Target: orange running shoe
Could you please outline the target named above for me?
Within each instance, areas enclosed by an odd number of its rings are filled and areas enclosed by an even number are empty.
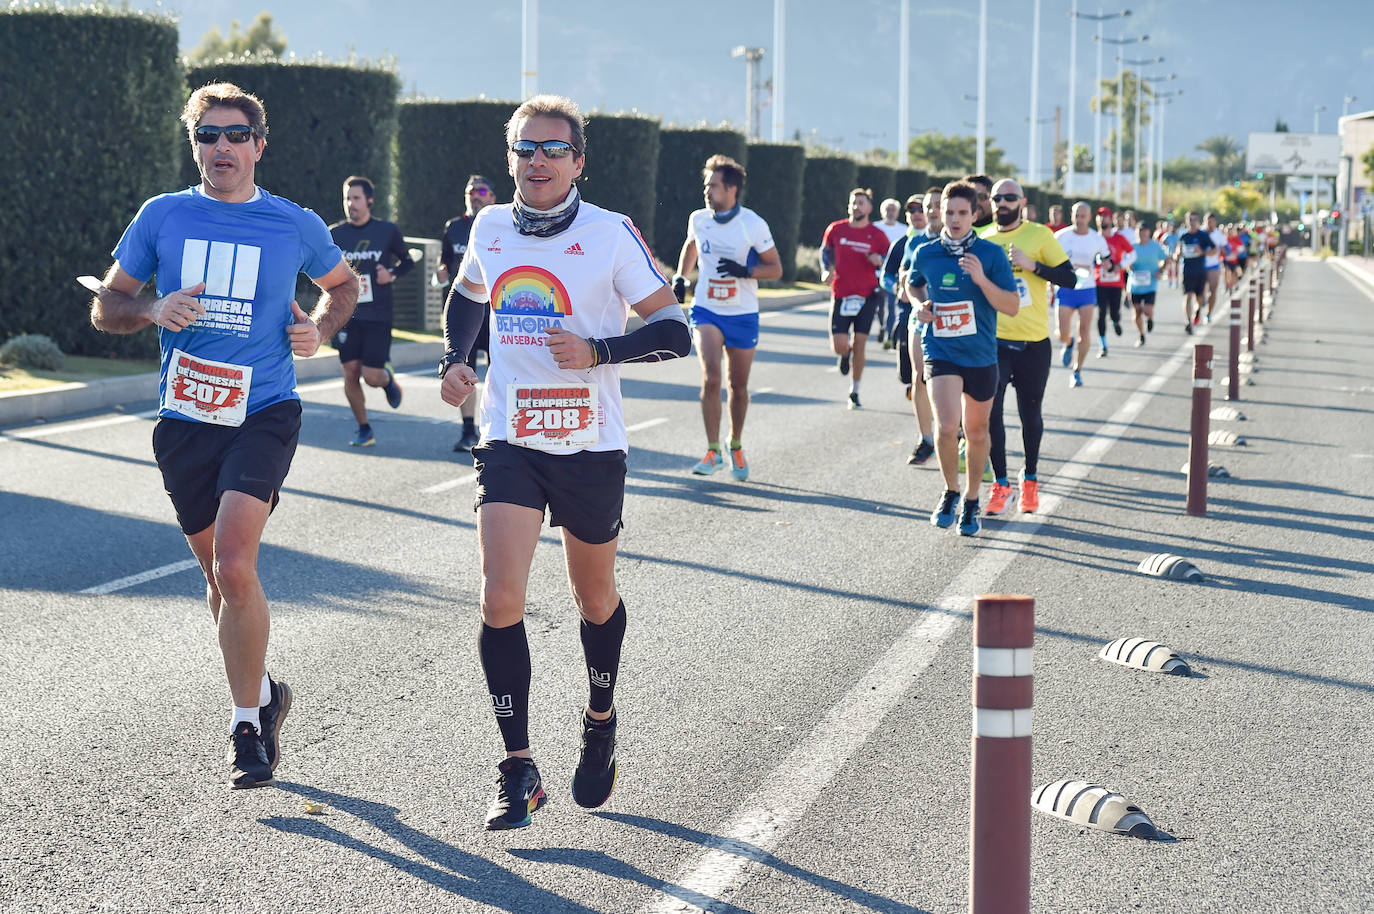
[[[1012,488],[1008,485],[994,484],[991,489],[991,493],[983,513],[988,516],[1002,515],[1007,509],[1008,501],[1012,495]]]
[[[1022,513],[1033,513],[1039,509],[1038,486],[1038,481],[1023,478],[1020,483],[1019,505]]]

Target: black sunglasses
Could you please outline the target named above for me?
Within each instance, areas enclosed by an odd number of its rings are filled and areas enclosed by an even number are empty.
[[[510,151],[520,158],[532,158],[536,152],[541,150],[547,158],[554,159],[562,158],[572,155],[581,155],[580,150],[565,141],[557,140],[548,140],[539,142],[527,140],[518,140],[511,144]]]
[[[194,132],[194,136],[199,143],[206,144],[213,144],[217,142],[220,135],[224,134],[230,143],[239,144],[247,142],[253,137],[252,127],[245,125],[217,126],[207,125],[197,127]]]
[[[918,213],[923,212],[923,205],[913,203],[906,206],[906,212],[911,213]]]
[[[1014,202],[1020,199],[1020,196],[1016,194],[1006,193],[1002,194],[996,194],[991,196],[992,202]]]

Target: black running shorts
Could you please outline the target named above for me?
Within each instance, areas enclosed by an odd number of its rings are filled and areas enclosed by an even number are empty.
[[[842,299],[832,297],[831,324],[832,334],[846,335],[852,330],[854,334],[868,335],[871,330],[872,322],[879,306],[886,294],[882,289],[878,288],[866,298],[856,315],[848,316],[841,315]]]
[[[367,321],[352,320],[336,334],[334,342],[341,362],[361,361],[364,367],[382,369],[389,363],[392,328],[390,323],[382,321]]]
[[[1207,273],[1187,273],[1185,272],[1182,277],[1182,286],[1184,294],[1189,294],[1200,295],[1205,292],[1207,283]]]
[[[992,400],[996,394],[999,380],[999,364],[975,367],[962,366],[946,360],[934,359],[925,361],[924,373],[927,383],[934,377],[956,375],[963,379],[963,392],[976,401],[983,402]]]
[[[1131,303],[1133,307],[1152,306],[1155,304],[1156,292],[1149,292],[1145,293],[1131,293]]]
[[[474,509],[488,503],[513,504],[548,512],[550,526],[562,526],[579,541],[594,545],[607,543],[616,538],[621,528],[626,472],[626,453],[622,451],[584,451],[567,454],[552,454],[499,441],[485,441],[473,449],[474,464],[478,473]]]
[[[189,536],[204,530],[215,522],[222,493],[227,490],[241,491],[275,507],[279,501],[279,491],[288,472],[297,444],[301,420],[301,403],[294,399],[273,404],[248,416],[239,428],[164,417],[157,420],[153,432],[154,454],[182,531]]]

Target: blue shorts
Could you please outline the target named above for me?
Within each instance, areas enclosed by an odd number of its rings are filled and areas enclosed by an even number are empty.
[[[1219,262],[1218,264],[1208,265],[1205,266],[1206,271],[1217,271],[1221,268]]]
[[[1097,293],[1096,286],[1070,289],[1066,288],[1057,288],[1056,299],[1058,305],[1075,309],[1084,306],[1097,304]]]
[[[730,348],[743,349],[753,349],[757,346],[759,334],[759,317],[757,313],[738,315],[720,315],[699,305],[693,305],[690,314],[690,326],[694,329],[703,324],[717,327],[723,335],[725,345]]]

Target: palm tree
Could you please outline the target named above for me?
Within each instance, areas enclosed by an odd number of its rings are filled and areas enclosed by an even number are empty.
[[[1215,183],[1221,183],[1225,181],[1228,174],[1240,157],[1241,149],[1235,138],[1227,135],[1216,135],[1206,139],[1198,144],[1195,148],[1211,157],[1213,161],[1212,167],[1214,170],[1213,179]]]

